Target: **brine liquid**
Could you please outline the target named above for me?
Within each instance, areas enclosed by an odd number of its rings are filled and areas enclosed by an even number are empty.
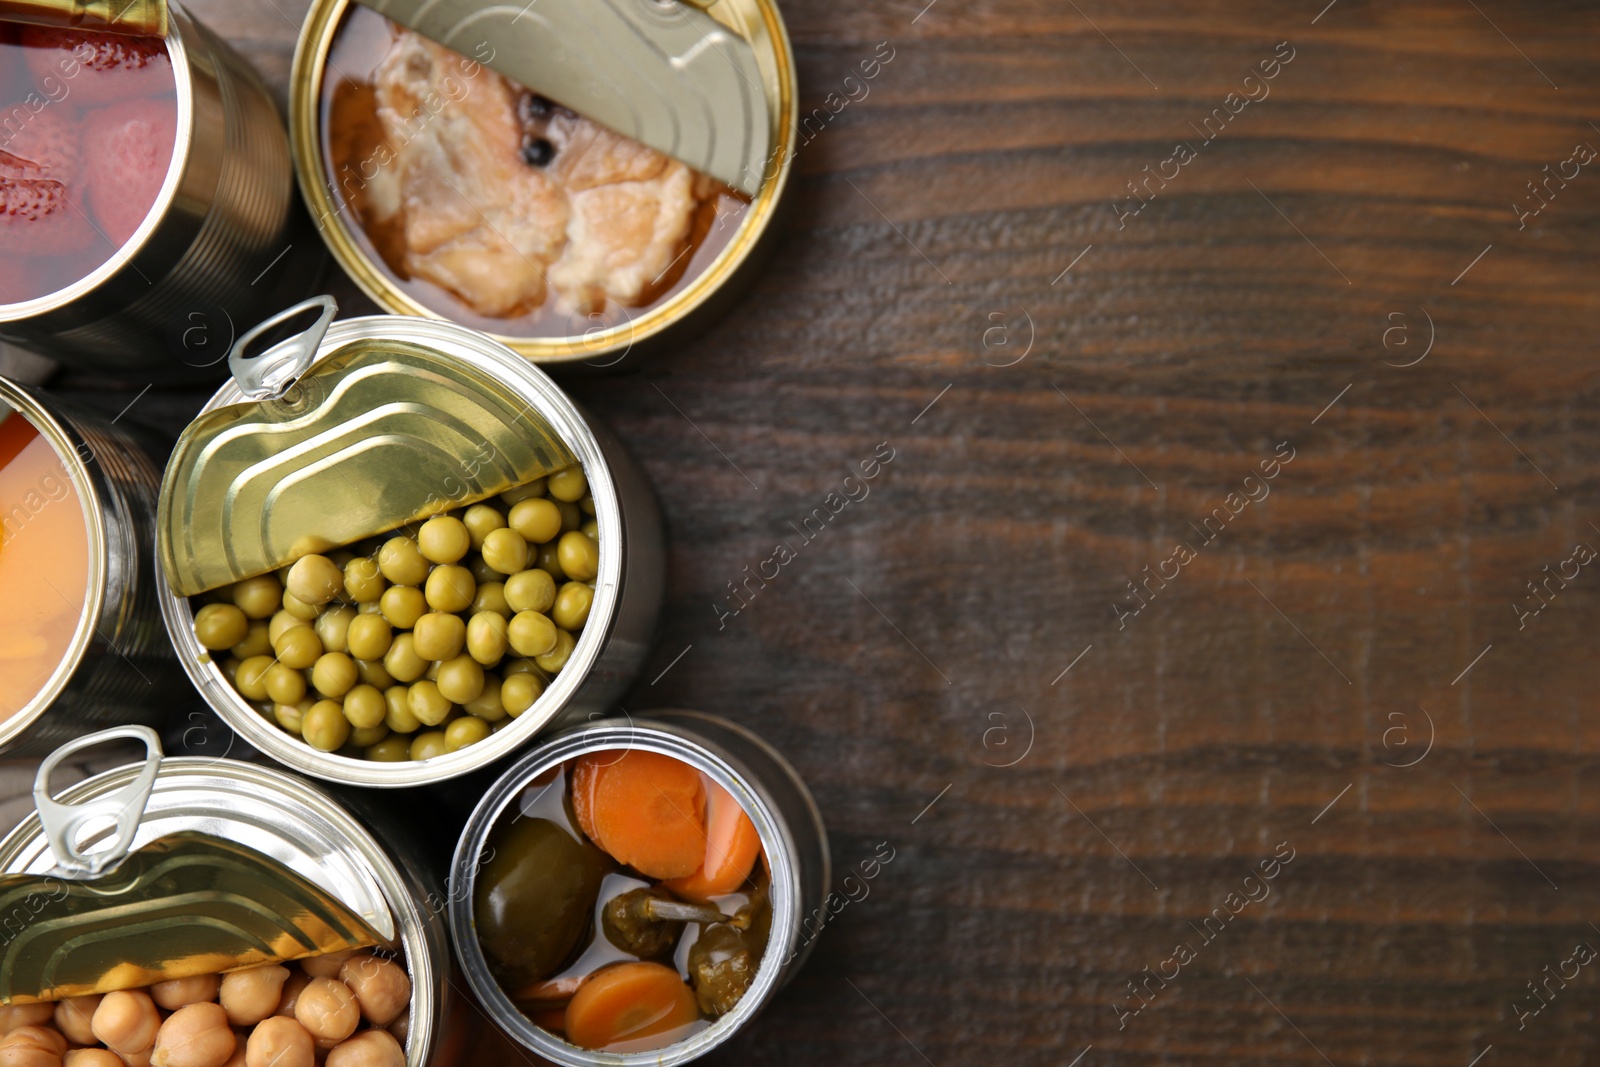
[[[111,258],[151,212],[170,165],[176,141],[177,85],[164,42],[151,38],[123,37],[0,23],[0,305],[45,297],[85,277]]]
[[[338,221],[325,220],[322,225],[342,225],[368,260],[384,271],[400,290],[431,310],[450,319],[487,332],[516,337],[564,338],[621,325],[665,302],[700,275],[717,258],[744,221],[750,202],[727,188],[700,205],[692,223],[687,250],[649,288],[638,305],[622,308],[608,303],[604,309],[587,313],[566,308],[552,296],[535,311],[513,317],[490,317],[479,313],[452,293],[424,279],[409,276],[404,267],[404,239],[395,221],[374,222],[364,194],[376,160],[388,158],[386,134],[378,117],[373,78],[395,36],[394,24],[377,12],[352,3],[333,39],[321,87],[321,134],[326,186],[338,211]]]
[[[58,453],[25,417],[0,405],[0,602],[5,608],[0,614],[0,722],[18,712],[37,695],[64,658],[83,616],[88,590],[89,558],[86,520],[81,500]]]

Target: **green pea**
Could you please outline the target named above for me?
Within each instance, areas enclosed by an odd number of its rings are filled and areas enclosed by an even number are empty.
[[[570,631],[580,630],[586,624],[593,602],[594,590],[582,582],[568,582],[561,587],[551,611],[552,620],[562,629]]]
[[[453,752],[487,738],[491,732],[489,724],[483,720],[472,716],[466,716],[449,723],[445,730],[446,748],[447,752]]]
[[[554,580],[548,572],[535,568],[521,571],[508,577],[504,584],[506,602],[513,612],[533,611],[538,612],[548,612],[555,599],[556,587]]]
[[[251,628],[251,621],[239,607],[233,604],[213,603],[201,608],[194,618],[194,631],[201,646],[209,650],[218,651],[231,648],[246,640]]]
[[[550,653],[558,645],[558,630],[549,618],[535,611],[521,611],[509,621],[507,637],[509,644],[522,657],[536,657]]]
[[[471,536],[469,530],[461,520],[449,515],[438,515],[426,521],[418,531],[417,544],[423,557],[435,564],[454,564],[464,556],[471,547]]]
[[[319,751],[332,752],[343,746],[350,736],[351,726],[338,702],[328,699],[315,702],[304,714],[301,725],[301,735],[308,744]]]

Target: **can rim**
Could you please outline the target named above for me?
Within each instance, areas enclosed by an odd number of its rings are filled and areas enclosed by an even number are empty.
[[[25,390],[4,378],[0,378],[0,403],[11,407],[19,417],[26,418],[52,447],[72,481],[86,522],[88,561],[83,611],[67,648],[52,674],[31,700],[0,723],[0,747],[10,743],[34,723],[54,704],[84,659],[94,635],[105,600],[108,569],[107,548],[108,532],[104,522],[103,497],[88,475],[86,463],[78,453],[64,424]]]
[[[474,995],[504,1032],[524,1047],[565,1067],[596,1067],[601,1064],[619,1067],[671,1067],[697,1059],[728,1040],[763,1009],[780,986],[800,932],[801,886],[793,834],[780,807],[737,757],[710,740],[670,723],[628,716],[623,725],[614,720],[573,728],[530,751],[495,782],[473,810],[458,842],[450,870],[447,914],[454,953]],[[738,801],[756,827],[771,870],[773,916],[768,940],[756,977],[733,1010],[687,1038],[659,1049],[632,1053],[600,1052],[578,1048],[537,1025],[518,1009],[490,973],[477,939],[472,913],[474,883],[488,837],[508,807],[535,778],[552,767],[591,752],[615,750],[620,744],[682,760],[711,777]]]
[[[545,419],[578,457],[589,483],[599,528],[600,562],[590,614],[563,669],[555,675],[537,701],[507,726],[467,748],[426,760],[382,763],[318,751],[264,719],[224,677],[217,658],[197,643],[189,601],[173,592],[161,564],[163,552],[156,551],[157,594],[165,627],[186,673],[206,701],[230,727],[254,747],[283,764],[328,781],[376,788],[401,788],[439,782],[471,772],[510,754],[560,714],[586,681],[601,654],[621,604],[624,545],[620,497],[599,443],[576,406],[542,370],[486,335],[448,321],[383,315],[341,320],[332,324],[317,351],[318,362],[352,341],[381,337],[420,343],[457,359],[486,363]],[[201,410],[201,414],[245,400],[236,382],[224,382]],[[158,510],[158,537],[164,536],[171,502],[164,483]]]
[[[177,118],[172,157],[155,200],[134,232],[107,260],[84,276],[59,289],[32,299],[8,304],[0,303],[0,321],[21,320],[58,310],[98,288],[108,279],[126,268],[143,249],[167,213],[188,167],[189,154],[185,149],[193,142],[195,123],[194,84],[188,61],[188,45],[183,36],[187,14],[176,0],[168,0],[170,17],[166,46],[175,82]]]
[[[563,337],[525,337],[482,331],[533,362],[559,364],[586,362],[601,368],[612,366],[636,344],[648,340],[682,321],[713,297],[747,261],[772,224],[793,170],[799,103],[792,45],[775,0],[748,0],[752,16],[760,19],[758,37],[765,37],[766,48],[757,47],[758,61],[771,65],[773,85],[767,85],[776,167],[762,185],[730,242],[688,285],[661,303],[616,326]],[[345,207],[335,203],[326,187],[321,126],[322,81],[333,39],[352,0],[316,0],[308,15],[294,55],[290,78],[289,129],[297,183],[320,235],[338,263],[368,297],[389,313],[445,321],[454,321],[410,296],[355,242],[344,219]],[[776,85],[776,101],[769,91]]]

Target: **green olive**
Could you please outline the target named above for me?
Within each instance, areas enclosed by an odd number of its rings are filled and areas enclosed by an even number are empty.
[[[590,519],[582,524],[578,530],[597,542],[599,538],[599,526],[596,520]]]
[[[471,546],[471,536],[469,530],[461,520],[449,515],[436,515],[422,525],[417,534],[417,545],[423,557],[435,564],[453,564],[466,555]]]
[[[445,731],[436,730],[417,734],[411,739],[409,755],[410,760],[425,760],[447,754],[447,741]]]
[[[418,619],[413,632],[415,652],[422,659],[434,661],[444,661],[460,654],[465,640],[465,622],[458,616],[441,612],[431,612]]]
[[[441,664],[435,684],[442,695],[453,704],[462,705],[478,698],[482,693],[485,682],[484,668],[469,655],[459,655]]]
[[[508,643],[522,657],[536,657],[552,652],[558,645],[558,631],[552,620],[536,611],[522,611],[513,617],[508,624]]]
[[[235,686],[241,694],[249,700],[259,701],[266,700],[265,675],[275,664],[272,656],[260,655],[243,660],[238,667],[234,681]]]
[[[462,612],[471,605],[476,592],[476,582],[468,568],[451,564],[441,564],[433,568],[426,581],[424,597],[432,610],[442,612]]]
[[[483,666],[492,666],[502,659],[508,647],[508,621],[503,615],[490,611],[482,611],[472,616],[466,627],[465,646],[472,659]]]
[[[304,698],[294,704],[274,704],[272,711],[273,719],[282,729],[297,736],[301,734],[304,715],[315,704],[310,698]]]
[[[372,603],[377,601],[388,584],[374,559],[366,557],[357,557],[347,564],[344,571],[343,580],[346,593],[358,604]]]
[[[505,527],[507,523],[505,516],[497,509],[487,504],[477,504],[468,508],[463,517],[462,521],[469,533],[470,545],[473,550],[481,549],[484,537],[493,530]]]
[[[483,687],[478,697],[471,701],[463,704],[463,710],[468,714],[490,723],[501,721],[508,716],[501,700],[502,681],[494,674],[485,674]]]
[[[270,634],[270,623],[253,619],[249,624],[247,635],[230,649],[230,655],[241,660],[252,656],[270,654],[272,649]]]
[[[348,652],[348,632],[353,620],[358,617],[356,610],[348,606],[339,606],[320,614],[313,626],[326,652]]]
[[[487,611],[496,613],[507,619],[513,612],[506,598],[504,583],[498,580],[501,576],[496,572],[495,576],[497,580],[486,583],[478,584],[471,610],[474,614]]]
[[[402,762],[410,760],[411,738],[392,734],[368,748],[364,754],[368,760],[379,762]]]
[[[301,726],[301,735],[308,744],[319,751],[332,752],[343,746],[350,737],[351,727],[339,703],[334,700],[329,699],[316,702],[303,715]]]
[[[445,730],[447,752],[453,752],[485,739],[490,735],[491,731],[489,724],[483,720],[475,717],[467,716],[449,723]]]
[[[562,518],[561,532],[577,531],[585,520],[580,508],[574,503],[558,502],[557,506]]]
[[[214,651],[228,649],[243,642],[250,632],[251,621],[239,607],[231,604],[213,603],[202,607],[194,617],[194,630],[197,640],[203,648]]]
[[[553,501],[542,498],[531,498],[520,502],[513,506],[508,516],[508,524],[529,543],[542,544],[555,538],[560,531],[561,523],[561,511]]]
[[[358,673],[355,663],[347,654],[339,652],[327,652],[316,661],[312,669],[312,685],[322,695],[331,699],[340,699],[358,682]]]
[[[354,728],[361,729],[372,729],[385,723],[387,709],[383,693],[371,685],[357,684],[344,694],[343,703],[344,714]],[[364,747],[377,742],[373,741],[357,741],[358,746]]]
[[[302,671],[293,669],[281,663],[274,663],[264,676],[263,682],[268,698],[278,704],[294,705],[306,696],[306,680]]]
[[[370,685],[381,691],[386,689],[395,684],[395,680],[389,674],[380,660],[372,661],[357,660],[358,675],[362,684]]]
[[[299,600],[308,604],[319,605],[324,604],[342,595],[344,591],[343,575],[341,567],[326,556],[313,554],[302,557],[291,567],[286,584],[287,591]]]
[[[403,633],[395,637],[383,659],[384,668],[397,682],[410,683],[421,677],[427,669],[428,661],[416,653],[414,646],[414,636],[409,633]]]
[[[427,610],[427,603],[424,593],[419,588],[393,585],[383,593],[380,600],[381,615],[394,627],[400,629],[410,629],[415,626],[417,621]]]
[[[558,501],[575,503],[588,494],[588,483],[581,467],[574,465],[549,475],[547,479],[547,491],[549,496]]]
[[[357,660],[374,661],[381,659],[391,646],[393,636],[391,624],[381,615],[358,615],[349,624],[346,637],[347,643],[346,651]]]
[[[267,619],[281,607],[283,587],[275,576],[268,574],[245,579],[233,585],[233,601],[250,619]]]
[[[558,559],[562,569],[570,579],[582,582],[593,580],[598,574],[599,555],[598,544],[580,531],[574,530],[563,535],[558,543]]]
[[[381,573],[390,582],[396,585],[417,587],[422,585],[428,574],[428,561],[422,554],[414,540],[403,535],[394,537],[384,543],[378,554],[378,562]]]
[[[407,704],[411,712],[421,724],[428,726],[436,726],[446,719],[454,706],[452,702],[442,694],[437,684],[427,680],[422,680],[413,684],[408,691]]]
[[[280,663],[295,669],[307,669],[314,665],[323,652],[321,643],[312,627],[308,625],[302,625],[285,630],[274,644],[274,650]]]
[[[381,723],[372,727],[352,727],[347,744],[365,749],[379,743],[389,736],[390,732],[387,726]]]
[[[502,492],[499,498],[507,506],[513,506],[520,501],[531,498],[544,496],[547,489],[547,480],[543,477]]]
[[[553,542],[539,546],[531,565],[548,572],[557,583],[564,582],[567,576],[561,566],[558,554],[558,544]]]
[[[309,623],[314,621],[321,612],[320,606],[300,600],[286,589],[281,596],[283,611],[298,620]]]
[[[409,689],[406,685],[396,685],[384,690],[384,697],[386,710],[384,724],[397,734],[410,734],[421,728],[421,723],[410,710],[408,701]]]
[[[551,674],[555,674],[564,668],[575,646],[575,640],[570,632],[559,630],[556,646],[546,654],[534,657],[535,663],[542,669]]]
[[[568,582],[561,587],[550,614],[552,619],[560,628],[570,631],[580,630],[585,624],[589,615],[594,597],[594,590],[582,582]]]
[[[517,673],[504,678],[501,688],[501,699],[503,708],[509,716],[515,718],[531,707],[542,693],[544,683],[533,673]]]
[[[548,612],[554,602],[556,594],[555,582],[548,572],[535,568],[521,571],[508,577],[505,582],[505,600],[513,612],[533,611],[538,612]]]
[[[496,572],[506,575],[515,574],[526,566],[529,554],[528,543],[515,531],[508,528],[493,531],[486,537],[481,551],[483,561]]]

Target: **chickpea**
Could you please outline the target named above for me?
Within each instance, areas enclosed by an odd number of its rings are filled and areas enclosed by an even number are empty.
[[[575,503],[563,502],[557,502],[557,506],[562,518],[562,533],[578,530],[584,521],[584,517],[580,509]]]
[[[328,652],[317,659],[312,669],[312,685],[321,695],[335,700],[342,697],[357,683],[358,675],[355,663],[347,654],[340,652]]]
[[[436,726],[445,720],[454,706],[452,702],[442,694],[436,683],[422,679],[411,686],[407,698],[407,705],[414,717],[423,725]]]
[[[68,1050],[62,1062],[64,1067],[124,1067],[124,1060],[115,1053],[103,1048],[79,1048]]]
[[[528,544],[516,531],[509,529],[494,530],[485,537],[481,552],[483,561],[496,572],[507,575],[515,574],[526,567],[529,553]]]
[[[513,718],[517,717],[533,705],[543,691],[543,684],[537,676],[531,673],[516,673],[504,678],[501,688],[501,698],[503,707],[507,714]]]
[[[471,550],[480,550],[485,536],[494,530],[505,527],[507,523],[505,516],[497,509],[485,504],[477,504],[468,508],[463,517],[462,521],[469,534]]]
[[[269,669],[275,665],[271,657],[263,655],[249,658],[240,663],[235,676],[234,683],[239,692],[249,700],[257,701],[266,700],[265,677]]]
[[[484,611],[473,615],[466,627],[465,646],[469,655],[479,664],[486,667],[495,665],[504,656],[508,646],[508,623],[506,617],[494,612]]]
[[[382,617],[394,627],[400,629],[411,629],[427,610],[427,601],[422,590],[412,587],[396,585],[384,591],[379,601]]]
[[[378,565],[383,577],[395,585],[417,587],[422,584],[428,574],[428,562],[419,549],[415,541],[408,537],[401,535],[392,538],[384,543],[378,554]]]
[[[297,736],[302,734],[305,715],[316,702],[308,697],[293,705],[273,704],[272,713],[273,720],[287,732]]]
[[[373,686],[381,692],[394,685],[395,681],[388,673],[381,661],[365,661],[357,660],[357,666],[358,674],[362,683]]]
[[[408,701],[409,689],[404,685],[396,685],[384,690],[384,695],[386,708],[385,723],[393,732],[401,734],[412,733],[421,728],[421,723],[410,710]]]
[[[313,624],[314,628],[326,651],[343,653],[348,651],[348,629],[357,615],[356,609],[346,606],[340,606],[323,612]]]
[[[449,701],[455,704],[465,704],[480,697],[485,684],[485,674],[482,666],[470,655],[459,655],[441,664],[436,682],[439,692]]]
[[[397,1039],[403,1046],[408,1039],[411,1017],[409,1008],[387,1027],[387,1031]]]
[[[427,669],[428,661],[417,653],[414,646],[414,635],[410,633],[403,633],[395,637],[383,660],[384,669],[399,683],[410,683],[420,678]]]
[[[311,978],[337,978],[343,966],[347,961],[364,951],[359,949],[348,949],[304,958],[299,961],[302,970]]]
[[[284,983],[274,1015],[293,1018],[299,995],[310,982],[310,977],[298,968],[290,972]]]
[[[102,998],[98,993],[63,999],[54,1005],[53,1020],[56,1027],[72,1044],[87,1045],[97,1043],[92,1031],[92,1017]],[[160,985],[168,983],[161,983],[151,989],[152,995]]]
[[[442,661],[453,658],[461,653],[465,639],[465,623],[457,615],[440,612],[431,612],[418,619],[412,635],[416,655],[425,660]]]
[[[307,621],[296,617],[283,609],[274,614],[268,623],[269,651],[271,646],[275,645],[283,633],[294,627],[309,625]]]
[[[66,1042],[55,1031],[42,1027],[25,1027],[13,1031],[0,1041],[0,1067],[62,1067],[62,1053],[66,1051]],[[56,1042],[60,1043],[60,1049],[56,1049]]]
[[[314,1039],[342,1041],[353,1033],[360,1021],[360,1008],[355,996],[343,982],[333,978],[314,977],[300,994],[294,1016]]]
[[[357,604],[375,602],[380,597],[388,583],[382,574],[376,561],[367,557],[359,557],[351,560],[344,568],[343,582],[346,592]]]
[[[224,974],[220,982],[219,1001],[231,1025],[243,1027],[255,1025],[275,1013],[291,971],[280,965],[268,964]]]
[[[360,684],[350,689],[344,696],[343,711],[350,724],[358,730],[374,728],[383,725],[386,715],[386,707],[383,693],[373,686]],[[370,740],[367,744],[376,743]]]
[[[215,1002],[190,1003],[178,1009],[163,1022],[158,1032],[151,1060],[153,1067],[223,1067],[235,1051],[237,1039],[230,1027],[226,1011]]]
[[[245,579],[233,586],[233,602],[249,619],[267,619],[280,608],[283,587],[275,576],[268,574]]]
[[[556,585],[551,576],[545,571],[533,567],[510,576],[505,583],[505,594],[506,602],[514,612],[532,611],[548,612],[556,598]]]
[[[369,747],[364,754],[366,759],[378,762],[401,762],[410,760],[410,738],[402,735],[392,734],[378,743]]]
[[[385,1027],[410,1005],[411,983],[403,967],[393,961],[365,953],[351,957],[342,966],[338,975],[358,999],[362,1016],[374,1026]]]
[[[555,581],[559,583],[565,581],[567,577],[560,564],[557,543],[554,542],[539,546],[532,565],[548,572]]]
[[[465,716],[449,723],[445,730],[446,752],[453,752],[487,738],[491,732],[490,725],[482,719],[471,716]]]
[[[331,752],[343,746],[349,737],[351,727],[339,703],[329,699],[316,702],[302,717],[302,737],[312,747],[320,751]]]
[[[264,1020],[255,1027],[247,1040],[246,1067],[315,1067],[316,1057],[315,1042],[309,1031],[293,1017],[275,1016]]]
[[[472,701],[463,703],[463,710],[468,714],[490,723],[498,722],[506,717],[506,712],[501,699],[502,680],[493,674],[486,674],[484,681],[484,686],[479,696]]]
[[[249,633],[251,621],[240,608],[231,604],[213,603],[203,607],[195,614],[194,625],[195,636],[202,647],[212,651],[228,649],[242,642]]]
[[[19,1005],[0,1005],[0,1036],[20,1027],[41,1025],[51,1021],[55,1011],[55,1005],[48,1003]]]
[[[413,760],[425,760],[447,754],[446,733],[440,729],[417,734],[412,738],[409,757]]]
[[[508,519],[509,526],[531,544],[542,544],[552,540],[560,533],[562,513],[554,502],[541,498],[531,498],[521,501],[512,507]]]
[[[248,626],[246,636],[229,650],[231,655],[241,660],[258,655],[266,655],[272,652],[269,623],[261,621],[251,621]]]
[[[321,642],[312,627],[303,625],[285,630],[273,645],[279,662],[285,666],[297,669],[309,669],[324,652]]]
[[[504,583],[498,580],[501,576],[495,573],[495,581],[478,584],[471,609],[472,613],[492,612],[508,619],[513,613],[506,598]]]
[[[592,580],[598,575],[599,553],[597,544],[582,532],[574,530],[563,534],[558,544],[558,559],[564,572],[573,580],[583,582]]]
[[[380,614],[356,615],[349,624],[346,634],[346,652],[357,660],[366,661],[379,661],[388,650],[392,642],[392,624]]]
[[[575,581],[564,584],[560,589],[550,613],[553,621],[562,629],[572,631],[580,630],[585,624],[592,606],[594,597],[594,590],[584,583]]]
[[[534,611],[522,611],[513,617],[508,624],[508,643],[520,656],[535,657],[547,654],[556,649],[558,642],[558,630],[548,617]]]
[[[351,746],[366,749],[378,744],[388,737],[390,732],[386,725],[380,723],[374,727],[352,728],[347,744]]]
[[[149,1049],[154,1043],[161,1021],[159,1013],[151,997],[141,990],[111,992],[105,995],[97,1007],[91,1021],[91,1029],[95,1038],[125,1059]]]
[[[547,491],[549,496],[558,501],[575,503],[588,494],[588,483],[581,466],[573,465],[547,476]]]
[[[407,1061],[405,1051],[397,1039],[385,1030],[374,1029],[366,1031],[340,1044],[328,1052],[325,1067],[405,1067]]]
[[[210,974],[159,982],[151,985],[148,991],[159,1008],[174,1011],[193,1003],[212,1001],[216,1000],[220,987],[220,975]]]
[[[417,542],[421,555],[434,564],[454,564],[467,554],[472,545],[470,532],[461,520],[448,515],[438,515],[425,522],[418,531]]]
[[[425,587],[425,597],[432,610],[443,612],[462,612],[472,604],[476,591],[476,582],[468,568],[450,564],[443,564],[433,568],[427,579]]]
[[[525,499],[544,496],[546,492],[547,480],[542,477],[509,489],[500,494],[499,499],[508,506],[512,506]]]
[[[564,668],[575,646],[575,640],[570,632],[559,630],[556,647],[546,654],[534,657],[535,663],[542,669],[551,674],[555,674]]]
[[[302,672],[291,668],[280,662],[272,665],[265,673],[263,681],[267,696],[274,703],[292,705],[297,703],[306,695],[306,680]]]

